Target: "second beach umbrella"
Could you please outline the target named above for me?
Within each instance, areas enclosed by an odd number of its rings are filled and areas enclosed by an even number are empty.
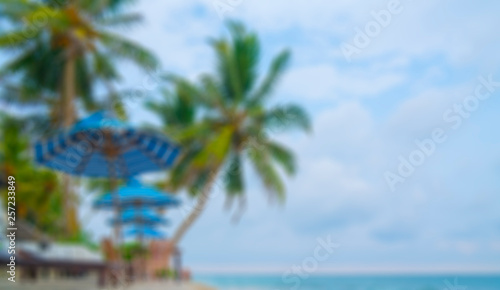
[[[176,197],[170,194],[162,192],[152,187],[145,186],[136,179],[134,178],[130,178],[125,186],[121,186],[117,191],[117,200],[114,200],[114,193],[108,193],[98,198],[93,205],[96,208],[109,208],[114,206],[118,206],[121,208],[128,208],[133,207],[138,208],[147,206],[156,208],[173,207],[177,206],[181,203]]]
[[[125,210],[121,213],[120,217],[115,217],[110,220],[111,225],[120,224],[127,224],[134,223],[132,224],[151,225],[164,225],[168,224],[168,221],[152,210],[147,208],[142,208],[138,209],[129,209]]]

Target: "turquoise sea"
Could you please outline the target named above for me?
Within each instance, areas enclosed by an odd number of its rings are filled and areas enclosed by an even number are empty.
[[[215,287],[224,290],[280,290],[291,289],[314,290],[318,289],[339,290],[500,290],[500,275],[472,275],[468,276],[462,275],[432,276],[324,276],[311,276],[306,278],[283,280],[281,276],[265,275],[197,275],[195,280]]]

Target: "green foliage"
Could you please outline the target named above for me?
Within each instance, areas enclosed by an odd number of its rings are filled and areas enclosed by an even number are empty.
[[[31,127],[37,131],[35,135],[44,135],[73,120],[78,110],[89,111],[104,107],[114,109],[121,118],[126,118],[121,92],[114,89],[114,85],[121,80],[119,72],[116,68],[117,62],[130,61],[146,71],[157,67],[158,62],[154,55],[140,45],[114,33],[118,27],[128,28],[140,21],[141,17],[135,13],[125,12],[132,0],[95,1],[91,0],[55,0],[51,1],[27,0],[0,0],[0,19],[8,29],[0,32],[0,50],[9,54],[9,59],[0,69],[0,78],[2,85],[0,92],[0,101],[23,108],[36,108],[39,115],[30,117],[37,120],[36,125]],[[62,196],[56,176],[52,172],[35,169],[29,165],[26,144],[17,144],[3,149],[12,151],[20,150],[18,157],[23,160],[11,160],[10,153],[4,153],[5,162],[2,166],[4,171],[15,169],[16,174],[23,178],[21,193],[26,195],[21,210],[23,217],[45,229],[50,228],[49,223],[54,220],[54,228],[65,222],[74,229],[76,236],[67,238],[80,240],[76,208],[67,208],[68,216],[61,218]],[[103,97],[95,94],[102,87],[108,92]],[[40,202],[40,209],[34,208],[31,203]],[[42,183],[47,185],[47,190],[38,190]],[[70,192],[65,192],[64,196],[71,198]],[[29,142],[22,138],[18,142]]]
[[[100,250],[100,246],[94,242],[91,238],[91,234],[83,230],[79,230],[77,233],[70,237],[61,236],[58,240],[58,241],[63,243],[74,244],[83,245],[87,247],[87,248],[95,251],[99,251]]]
[[[176,276],[176,272],[174,269],[170,269],[164,268],[162,269],[158,269],[155,274],[156,278],[165,279],[174,279]]]
[[[70,58],[75,60],[75,94],[84,109],[93,110],[111,104],[118,109],[119,114],[124,115],[120,101],[112,84],[120,80],[120,75],[116,68],[117,61],[129,60],[145,70],[156,69],[158,61],[149,51],[138,44],[112,32],[118,26],[128,27],[139,22],[142,18],[134,13],[126,13],[127,4],[132,1],[123,0],[107,1],[77,0],[73,1],[41,1],[31,0],[23,1],[1,0],[2,17],[9,22],[10,31],[0,32],[0,49],[12,52],[13,56],[0,70],[0,78],[7,89],[0,92],[0,99],[16,105],[44,105],[50,109],[53,122],[61,122],[62,103],[60,97],[65,64]],[[102,104],[95,94],[95,86],[102,86],[110,91]]]
[[[25,122],[4,114],[0,115],[0,128],[2,133],[0,147],[0,171],[2,176],[12,176],[16,179],[15,188],[16,196],[17,218],[28,222],[36,227],[43,232],[56,236],[61,233],[62,207],[62,198],[61,189],[57,175],[51,171],[43,169],[35,168],[30,161],[29,142],[24,128]],[[2,186],[0,190],[5,205],[7,198],[6,186]]]
[[[148,251],[146,247],[137,242],[131,242],[121,245],[121,250],[122,256],[124,260],[129,262],[140,256],[145,257],[148,253]]]

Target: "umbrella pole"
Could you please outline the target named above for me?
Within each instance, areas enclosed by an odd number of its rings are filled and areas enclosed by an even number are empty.
[[[141,233],[139,233],[139,240],[138,238],[140,246],[143,246],[144,240],[143,234]]]
[[[120,214],[119,199],[117,191],[117,181],[115,177],[111,175],[110,180],[110,182],[111,190],[113,198],[113,203],[115,208],[115,212],[116,218],[118,221],[120,218]],[[119,222],[115,224],[114,229],[114,237],[117,244],[121,244],[122,240],[121,230],[121,226],[120,222]]]
[[[110,157],[108,157],[108,164],[109,172],[110,186],[112,197],[112,202],[115,209],[116,219],[119,221],[120,217],[119,198],[117,190],[117,181],[115,169],[113,165],[114,158]],[[121,242],[121,227],[120,223],[116,223],[114,226],[114,238],[117,245]]]
[[[114,158],[109,156],[108,157],[108,164],[110,184],[111,191],[113,203],[116,213],[115,212],[117,221],[119,221],[120,217],[119,198],[117,190],[117,176],[113,164]],[[120,248],[121,242],[121,226],[119,222],[114,225],[114,238],[115,242],[116,250],[118,254],[117,261],[117,276],[120,281],[122,277],[125,278],[125,271],[124,264],[122,258],[122,252]]]
[[[139,231],[138,234],[138,239],[140,251],[139,263],[141,268],[140,273],[141,271],[140,276],[141,280],[144,280],[146,275],[145,276],[146,270],[145,269],[146,265],[145,258],[145,253],[143,253],[144,236],[142,231]],[[136,206],[136,211],[139,212],[140,208],[140,204]],[[140,224],[139,223],[139,220],[136,215],[136,225]]]
[[[144,237],[143,236],[143,232],[141,231],[139,231],[138,236],[138,241],[141,247],[143,245],[143,241]],[[140,224],[140,218],[139,220],[136,216],[136,226]],[[136,209],[137,213],[140,210],[138,206]]]
[[[108,167],[109,176],[113,205],[115,207],[116,215],[116,219],[119,220],[120,218],[119,197],[117,191],[117,179],[118,175],[116,171],[115,162],[117,160],[117,156],[112,139],[111,132],[104,131],[104,141],[105,143],[102,151],[106,158]],[[117,245],[121,243],[121,230],[120,223],[117,223],[114,227],[114,238]]]

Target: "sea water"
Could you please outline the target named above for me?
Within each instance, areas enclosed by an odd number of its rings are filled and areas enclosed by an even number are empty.
[[[222,290],[280,290],[291,289],[314,290],[318,289],[339,290],[500,290],[500,275],[452,275],[416,276],[312,276],[291,281],[284,281],[281,276],[275,275],[197,275],[195,280]]]

